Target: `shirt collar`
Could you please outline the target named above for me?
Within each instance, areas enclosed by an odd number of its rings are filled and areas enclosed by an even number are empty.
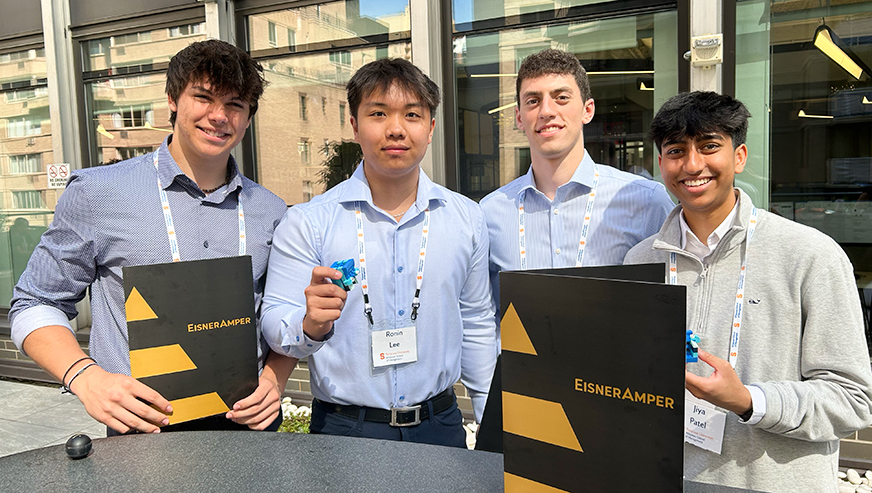
[[[193,182],[180,168],[170,152],[168,146],[172,139],[172,134],[166,137],[157,151],[159,159],[158,164],[158,175],[160,179],[162,187],[165,191],[176,179],[184,179],[184,182],[193,186]],[[243,182],[237,166],[231,154],[228,159],[228,163],[231,168],[231,179],[223,194],[220,198],[222,199],[231,192],[243,187]],[[212,197],[213,193],[207,196],[207,198]]]
[[[362,160],[357,167],[350,179],[346,182],[347,184],[340,199],[340,203],[361,202],[365,202],[375,209],[370,188],[364,172],[364,161]],[[415,204],[419,211],[423,211],[431,206],[431,201],[435,200],[444,203],[446,199],[439,187],[431,180],[423,170],[419,170],[417,192]]]
[[[681,249],[689,251],[703,259],[713,252],[720,241],[731,228],[734,223],[738,207],[738,199],[728,215],[709,236],[705,242],[698,238],[692,231],[687,224],[683,210],[679,213],[680,241],[680,245]]]
[[[558,191],[570,183],[574,183],[582,185],[588,188],[592,188],[594,180],[595,170],[595,163],[586,150],[584,156],[567,183],[558,187]],[[540,193],[536,187],[533,171],[533,166],[531,165],[526,174],[522,177],[518,194],[519,195],[529,189],[534,190]]]

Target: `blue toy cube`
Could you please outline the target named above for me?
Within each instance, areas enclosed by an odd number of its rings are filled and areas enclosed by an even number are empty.
[[[698,349],[700,340],[699,336],[695,335],[692,330],[686,330],[686,363],[694,362],[698,362]]]
[[[355,268],[353,259],[346,259],[348,260],[336,261],[330,267],[341,272],[343,277],[339,279],[331,279],[332,283],[342,288],[346,291],[352,291],[354,283],[357,283],[356,277],[359,273],[359,269]]]

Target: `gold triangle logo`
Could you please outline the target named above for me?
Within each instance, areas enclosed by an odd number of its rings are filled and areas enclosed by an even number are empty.
[[[506,493],[513,493],[517,492],[522,493],[568,493],[564,490],[556,488],[519,476],[504,471],[504,489]]]
[[[125,303],[126,318],[127,322],[131,322],[154,319],[158,318],[155,313],[135,287],[134,287]]]
[[[559,403],[503,391],[502,395],[503,403],[503,427],[505,432],[576,451],[583,452],[582,448],[562,405]]]
[[[500,328],[501,336],[501,346],[503,350],[533,355],[538,355],[513,305],[511,302],[501,320]]]

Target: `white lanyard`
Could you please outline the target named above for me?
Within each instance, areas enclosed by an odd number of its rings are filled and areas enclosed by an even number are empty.
[[[735,368],[738,354],[739,341],[742,321],[744,291],[746,275],[746,265],[750,240],[756,228],[758,212],[756,207],[752,207],[749,225],[746,233],[745,250],[742,261],[737,288],[734,313],[730,343],[729,361],[732,367]],[[673,285],[677,284],[677,260],[675,251],[670,253],[669,278],[669,282]]]
[[[363,217],[360,208],[360,203],[355,201],[355,213],[358,241],[358,247],[360,275],[360,280],[364,301],[364,311],[371,325],[373,325],[372,310],[372,305],[370,304],[365,259],[365,246],[363,224]],[[416,289],[412,304],[411,320],[416,320],[417,316],[417,312],[420,306],[420,293],[423,281],[423,275],[429,232],[430,211],[427,208],[424,212],[424,217],[421,242],[416,277]]]
[[[588,198],[578,249],[575,267],[581,267],[582,265],[586,245],[586,241],[589,231],[591,218],[594,205],[597,186],[599,177],[597,167],[594,165],[594,178]],[[521,193],[519,200],[519,241],[520,263],[520,270],[527,270],[526,245],[525,222],[525,206],[524,208],[526,190]]]
[[[178,263],[181,259],[177,240],[169,203],[167,194],[162,187],[159,174],[158,157],[158,151],[154,151],[153,160],[157,175],[157,183],[162,205],[173,261]],[[237,206],[239,229],[239,256],[246,255],[245,221],[244,218],[244,211],[240,196],[237,201]]]

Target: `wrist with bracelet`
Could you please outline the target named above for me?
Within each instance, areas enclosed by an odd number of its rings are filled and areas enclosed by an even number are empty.
[[[73,363],[67,370],[64,374],[62,378],[62,382],[63,388],[66,393],[75,394],[71,389],[72,384],[74,380],[84,372],[89,367],[97,365],[96,361],[90,357],[83,357]],[[66,377],[75,366],[79,363],[86,360],[90,360],[91,362],[87,364],[82,366],[78,371],[73,374],[68,383],[66,381]]]

